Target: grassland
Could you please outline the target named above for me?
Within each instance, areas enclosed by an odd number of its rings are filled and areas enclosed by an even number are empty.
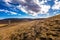
[[[56,16],[42,20],[36,20],[30,21],[20,22],[22,21],[18,22],[14,22],[13,24],[13,22],[9,24],[0,24],[0,28],[1,26],[0,31],[0,40],[60,40],[60,15],[58,15]]]

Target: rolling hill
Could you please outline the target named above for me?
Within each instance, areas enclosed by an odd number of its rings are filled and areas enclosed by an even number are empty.
[[[60,15],[56,15],[58,16],[49,17],[51,18],[41,19],[8,19],[0,20],[0,40],[60,40]],[[11,20],[11,23],[8,22],[8,20]]]

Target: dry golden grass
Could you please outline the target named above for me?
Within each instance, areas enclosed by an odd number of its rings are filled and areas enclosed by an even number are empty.
[[[8,25],[6,24],[0,24],[0,28],[2,26]]]
[[[5,26],[5,24],[0,24],[1,25],[0,32],[0,40],[60,40],[60,15],[56,16],[46,19],[42,20],[36,20],[24,22],[19,23],[21,22],[17,23],[13,23],[9,25]],[[2,27],[3,26],[5,27]]]

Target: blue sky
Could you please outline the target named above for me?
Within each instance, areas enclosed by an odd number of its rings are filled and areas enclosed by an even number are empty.
[[[0,19],[7,18],[45,18],[53,16],[60,14],[60,1],[58,0],[0,0]]]

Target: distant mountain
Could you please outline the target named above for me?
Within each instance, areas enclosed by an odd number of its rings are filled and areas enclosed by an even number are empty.
[[[0,20],[0,23],[8,23],[8,21],[11,21],[12,23],[17,22],[28,21],[29,20],[30,21],[32,19],[23,18],[19,19],[21,18],[8,18],[6,19]]]
[[[39,20],[43,20],[44,18],[39,19],[41,18],[34,19],[30,18],[6,18],[8,19],[4,19],[0,20],[0,23],[8,23],[9,19],[12,23],[17,22],[21,22],[30,21]]]
[[[58,16],[54,16],[49,18],[34,18],[36,19],[28,18],[8,18],[0,20],[0,23],[8,23],[9,19],[11,22],[20,22],[29,21],[40,20],[40,21],[45,20],[43,21],[48,20],[55,20],[53,19],[57,20],[55,19],[60,19],[60,15],[56,15]]]

